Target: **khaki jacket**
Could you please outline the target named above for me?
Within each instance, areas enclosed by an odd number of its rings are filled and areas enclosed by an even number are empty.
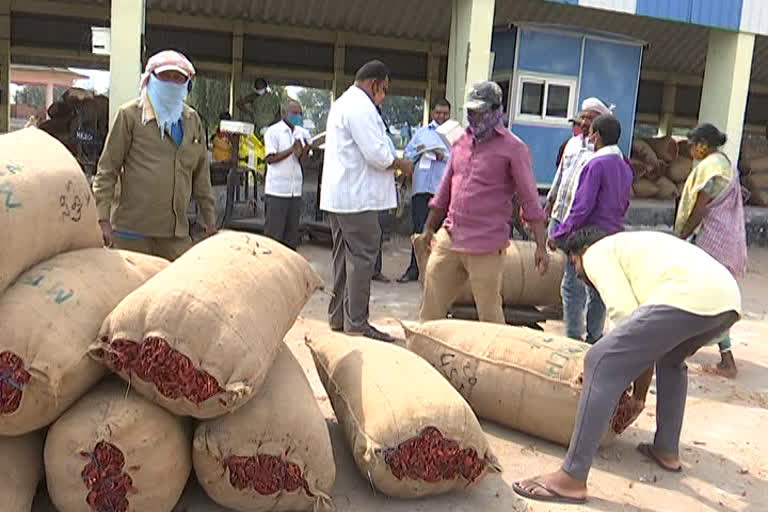
[[[215,205],[210,178],[205,135],[201,120],[193,109],[185,105],[183,116],[184,137],[181,146],[177,146],[168,133],[162,139],[151,106],[137,99],[120,108],[113,126],[110,130],[93,184],[93,191],[100,220],[110,220],[115,230],[135,233],[154,238],[189,237],[189,226],[186,213],[192,197],[198,202],[204,222],[208,227],[216,224]],[[120,184],[119,197],[115,198],[115,190],[119,180]]]

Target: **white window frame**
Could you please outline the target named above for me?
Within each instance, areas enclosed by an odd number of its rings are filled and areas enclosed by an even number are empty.
[[[576,103],[576,97],[578,85],[578,77],[552,75],[531,73],[522,73],[518,75],[514,85],[515,97],[513,117],[513,121],[534,124],[565,126],[569,125],[568,119],[575,117]],[[542,101],[543,109],[541,115],[534,115],[521,113],[523,94],[523,83],[544,84],[544,95]],[[565,118],[556,117],[547,115],[546,111],[548,99],[549,88],[551,85],[569,87],[569,93],[567,113]]]

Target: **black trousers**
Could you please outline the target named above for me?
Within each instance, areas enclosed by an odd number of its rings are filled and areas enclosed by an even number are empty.
[[[433,194],[427,193],[412,195],[411,204],[411,209],[414,234],[418,234],[423,232],[429,213],[429,201],[433,198]],[[411,261],[406,273],[414,272],[417,277],[419,275],[419,271],[414,251],[412,248],[411,255]]]
[[[302,197],[280,197],[267,195],[265,198],[265,221],[264,234],[269,237],[282,243],[295,251],[300,243],[300,217],[302,206]]]

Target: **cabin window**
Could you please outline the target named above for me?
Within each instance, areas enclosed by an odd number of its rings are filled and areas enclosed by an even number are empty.
[[[515,110],[515,119],[522,120],[537,121],[555,124],[567,124],[569,119],[575,115],[576,79],[558,78],[539,76],[523,75],[518,80],[516,109]]]

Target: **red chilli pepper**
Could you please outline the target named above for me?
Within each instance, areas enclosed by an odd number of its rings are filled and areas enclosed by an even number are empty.
[[[21,357],[10,351],[5,351],[0,354],[0,414],[9,414],[14,412],[19,408],[23,393],[23,387],[31,380],[31,375],[24,368],[24,362]]]
[[[471,483],[477,480],[484,472],[488,462],[480,458],[474,449],[462,449],[457,441],[445,438],[437,428],[427,427],[416,437],[403,442],[397,448],[385,450],[385,463],[389,466],[392,473],[398,480],[409,479],[435,483],[447,480],[455,480],[459,475]]]
[[[133,487],[133,482],[129,474],[123,470],[125,465],[125,459],[123,453],[115,446],[104,441],[99,441],[92,452],[81,452],[81,456],[90,460],[81,473],[81,477],[85,486],[89,491],[86,498],[86,502],[94,512],[126,512],[129,507],[128,494],[137,492]]]
[[[149,337],[140,344],[130,340],[116,339],[110,343],[107,338],[101,338],[102,343],[109,344],[110,350],[98,353],[115,372],[133,374],[140,379],[153,384],[163,396],[172,400],[183,398],[198,405],[223,391],[216,379],[206,372],[196,368],[190,358],[171,348],[163,338]]]
[[[295,464],[286,462],[280,458],[270,455],[259,454],[255,456],[246,457],[238,456],[228,456],[222,463],[225,469],[229,469],[230,477],[230,484],[237,490],[252,489],[261,495],[268,496],[281,491],[292,492],[302,489],[309,497],[313,497],[299,467]]]

